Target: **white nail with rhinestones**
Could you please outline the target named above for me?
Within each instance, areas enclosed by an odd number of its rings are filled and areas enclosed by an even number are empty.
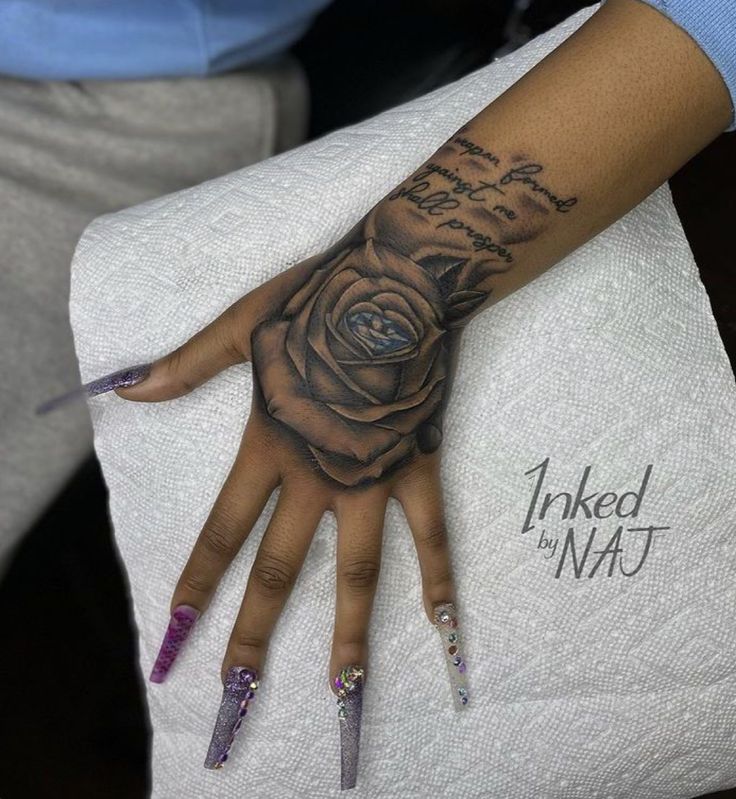
[[[457,619],[457,612],[454,604],[450,602],[443,602],[434,606],[434,624],[440,636],[455,706],[457,710],[463,709],[468,704],[467,671],[462,640]]]

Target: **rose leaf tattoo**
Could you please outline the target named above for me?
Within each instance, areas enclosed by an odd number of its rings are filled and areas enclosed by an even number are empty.
[[[487,293],[474,288],[485,275],[466,258],[436,255],[417,261],[372,238],[358,241],[315,270],[309,279],[289,298],[278,316],[261,322],[253,332],[253,363],[267,414],[301,439],[325,474],[348,487],[378,479],[417,452],[434,451],[442,440],[436,417],[440,410],[449,363],[446,333],[486,299]]]

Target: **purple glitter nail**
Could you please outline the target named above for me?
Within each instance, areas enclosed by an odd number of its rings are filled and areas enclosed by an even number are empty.
[[[132,386],[142,382],[151,372],[151,363],[145,363],[126,368],[99,378],[70,391],[52,398],[43,403],[36,408],[36,415],[43,415],[64,405],[81,396],[93,397],[117,388],[123,388]]]
[[[229,669],[226,675],[223,693],[219,710],[205,762],[204,767],[208,769],[220,769],[228,758],[233,741],[240,728],[249,705],[259,684],[256,670],[241,666],[234,666]]]
[[[341,685],[337,692],[338,714],[340,725],[341,751],[341,789],[345,790],[355,786],[357,779],[357,775],[363,696],[365,670],[353,664],[342,669],[339,675],[335,680],[335,685]]]
[[[155,683],[163,683],[189,634],[194,624],[200,615],[200,611],[193,607],[186,605],[179,605],[174,610],[171,616],[170,621],[149,679]]]
[[[86,394],[91,397],[104,393],[117,388],[131,387],[140,383],[150,374],[151,368],[151,364],[147,363],[128,367],[85,384]]]

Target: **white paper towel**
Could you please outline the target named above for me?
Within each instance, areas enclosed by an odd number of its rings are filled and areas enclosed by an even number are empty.
[[[492,797],[500,799],[678,799],[736,784],[736,541],[734,525],[736,423],[734,379],[666,185],[621,220],[528,286],[477,317],[466,332],[447,425],[443,468],[454,563],[465,630],[471,702],[462,714],[454,712],[438,637],[423,615],[415,551],[397,504],[388,509],[384,559],[373,619],[357,798],[362,797]],[[459,127],[573,32],[597,8],[593,5],[508,57],[422,99],[243,171],[96,221],[79,244],[73,267],[72,321],[84,379],[161,355],[178,345],[243,293],[330,243]],[[272,642],[262,687],[226,768],[213,774],[202,767],[219,700],[221,659],[272,501],[235,562],[165,685],[146,685],[153,730],[153,797],[328,797],[339,795],[338,721],[327,673],[334,605],[335,528],[332,516],[324,520]],[[127,403],[111,395],[91,401],[97,448],[107,480],[117,543],[130,579],[143,675],[147,677],[167,622],[170,593],[235,454],[250,402],[250,366],[230,369],[188,397],[157,405]],[[549,457],[544,492],[576,491],[586,465],[591,467],[586,492],[640,493],[638,516],[600,519],[587,561],[576,579],[568,550],[560,577],[555,577],[568,527],[574,526],[579,560],[595,519],[561,520],[562,498],[527,534],[522,532],[539,464]],[[642,560],[649,526],[659,527],[642,567],[634,576],[623,576]],[[618,555],[613,549],[618,522],[624,526]],[[540,548],[542,528],[558,548]],[[636,495],[628,495],[619,511],[633,511]],[[640,489],[648,463],[653,466],[642,496]]]

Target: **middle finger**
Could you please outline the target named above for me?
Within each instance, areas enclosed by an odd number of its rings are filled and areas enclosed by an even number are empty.
[[[354,494],[346,494],[338,497],[335,507],[338,527],[335,624],[329,674],[333,677],[344,667],[351,664],[363,665],[367,658],[367,636],[371,612],[380,569],[384,520],[389,491],[387,487],[379,484]]]
[[[356,784],[362,705],[362,691],[367,653],[367,634],[380,568],[384,519],[389,490],[385,485],[378,484],[357,493],[350,493],[339,496],[335,504],[338,527],[337,552],[337,571],[335,624],[330,665],[330,683],[338,698],[341,747],[341,789],[351,788]]]
[[[306,481],[286,479],[282,484],[277,503],[261,542],[252,567],[244,595],[227,648],[222,668],[223,681],[229,669],[236,665],[246,666],[260,673],[265,656],[268,641],[301,569],[316,529],[325,510],[324,496]]]

